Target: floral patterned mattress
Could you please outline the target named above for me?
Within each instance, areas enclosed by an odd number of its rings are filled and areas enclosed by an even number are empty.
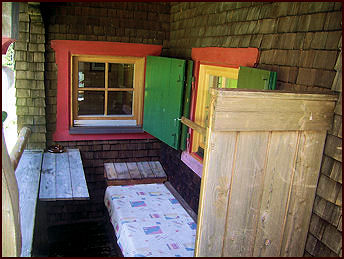
[[[104,201],[109,213],[117,238],[117,242],[125,257],[192,257],[194,253],[194,249],[196,232],[196,224],[181,205],[163,184],[140,184],[136,185],[116,186],[108,186],[105,193]]]

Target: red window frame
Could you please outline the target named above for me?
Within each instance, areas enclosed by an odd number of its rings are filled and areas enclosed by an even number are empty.
[[[56,125],[56,129],[53,135],[53,141],[60,141],[93,140],[108,140],[131,139],[144,139],[155,138],[147,133],[135,133],[131,134],[126,133],[106,134],[69,134],[71,107],[70,103],[71,77],[71,55],[75,54],[84,55],[124,56],[140,57],[153,56],[161,56],[162,45],[156,45],[140,44],[111,42],[89,41],[58,40],[51,40],[51,46],[55,51],[55,60],[58,69],[57,74],[57,102]]]

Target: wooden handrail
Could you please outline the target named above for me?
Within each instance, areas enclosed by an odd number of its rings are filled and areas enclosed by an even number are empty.
[[[190,128],[191,128],[199,133],[204,136],[206,135],[206,128],[199,125],[192,121],[188,119],[183,116],[181,118],[181,123],[182,123]]]
[[[20,132],[16,143],[12,150],[12,151],[10,154],[10,158],[14,171],[15,171],[17,167],[22,154],[27,143],[30,135],[31,133],[31,129],[27,127],[23,127]]]

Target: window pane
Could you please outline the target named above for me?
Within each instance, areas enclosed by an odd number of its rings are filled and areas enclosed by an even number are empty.
[[[117,92],[109,92],[108,95],[108,115],[132,115],[133,92],[122,92],[115,91]]]
[[[225,85],[222,87],[227,88],[237,88],[237,84],[238,80],[229,78],[224,78],[225,82],[223,85]]]
[[[104,92],[92,91],[78,91],[78,115],[104,115],[104,104],[105,94]]]
[[[134,70],[134,64],[125,64],[109,63],[109,88],[133,88]]]
[[[78,62],[78,67],[79,83],[78,87],[97,88],[104,88],[105,86],[105,63]]]

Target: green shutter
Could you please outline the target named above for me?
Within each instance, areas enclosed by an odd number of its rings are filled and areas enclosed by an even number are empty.
[[[240,67],[238,77],[238,83],[237,88],[248,89],[264,89],[266,90],[271,89],[275,89],[276,79],[276,72],[273,72],[265,70],[248,67]]]
[[[144,106],[143,129],[150,134],[164,142],[175,149],[179,149],[180,137],[180,133],[181,125],[180,120],[182,112],[182,104],[184,85],[185,60],[170,58],[152,56],[148,56],[146,66],[146,74],[145,89]]]
[[[182,115],[186,118],[190,118],[190,113],[191,93],[192,85],[193,65],[193,61],[188,59],[187,63],[186,76],[186,81],[184,95],[183,107],[183,111]],[[187,144],[187,140],[188,128],[186,125],[182,125],[181,139],[180,144],[180,149],[184,151],[185,149],[186,151]]]
[[[278,72],[272,72],[271,70],[270,75],[269,86],[269,90],[274,90],[276,89],[277,73]]]

